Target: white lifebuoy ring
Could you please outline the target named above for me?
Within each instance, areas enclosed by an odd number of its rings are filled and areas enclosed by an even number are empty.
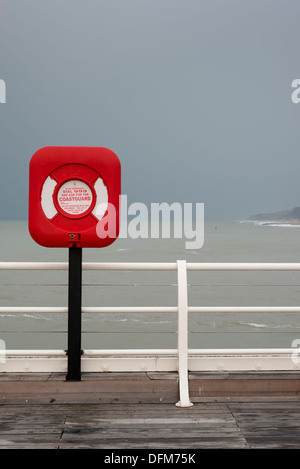
[[[53,194],[58,182],[49,176],[48,176],[44,183],[42,188],[41,199],[41,203],[42,209],[46,217],[50,220],[55,217],[58,213],[53,200]],[[108,206],[108,192],[103,180],[99,177],[94,184],[94,188],[96,195],[96,202],[94,207],[91,213],[99,220],[101,220],[107,210]]]

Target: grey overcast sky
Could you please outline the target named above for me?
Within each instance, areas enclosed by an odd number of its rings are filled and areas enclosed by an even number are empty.
[[[0,0],[0,78],[6,82],[6,104],[0,103],[0,219],[27,218],[28,194],[28,166],[32,154],[41,147],[51,145],[103,146],[111,149],[119,156],[122,167],[122,193],[128,195],[128,202],[201,202],[205,204],[205,215],[207,220],[234,220],[244,218],[254,213],[288,209],[300,204],[300,104],[291,103],[292,81],[300,77],[300,2],[295,0],[22,0]]]

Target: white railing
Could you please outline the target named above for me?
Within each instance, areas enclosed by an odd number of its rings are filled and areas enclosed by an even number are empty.
[[[224,313],[229,312],[300,313],[300,306],[243,306],[239,307],[223,306],[188,306],[188,294],[187,271],[300,271],[300,263],[191,263],[181,260],[176,262],[158,263],[129,262],[115,263],[82,263],[82,270],[121,270],[125,271],[140,270],[156,270],[177,271],[178,304],[174,307],[159,306],[82,307],[82,313],[178,313],[178,344],[176,349],[101,350],[84,350],[82,356],[82,372],[133,371],[178,371],[180,402],[176,405],[184,407],[192,405],[189,398],[189,392],[188,371],[261,370],[296,370],[300,369],[299,360],[293,360],[295,349],[291,348],[271,349],[188,349],[188,319],[189,313],[201,313],[205,312]],[[66,372],[67,368],[66,350],[5,350],[5,360],[0,360],[0,372]],[[0,262],[0,270],[68,270],[68,263],[60,262]],[[67,313],[68,307],[5,307],[0,307],[0,313]]]

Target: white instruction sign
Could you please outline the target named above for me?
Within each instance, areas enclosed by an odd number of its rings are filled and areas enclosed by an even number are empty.
[[[71,215],[79,215],[87,211],[91,207],[93,200],[93,195],[91,190],[89,186],[85,183],[79,180],[70,180],[62,185],[59,190],[57,196],[57,200],[59,205],[62,210]]]

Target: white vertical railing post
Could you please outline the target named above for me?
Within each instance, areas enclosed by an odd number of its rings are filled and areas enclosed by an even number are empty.
[[[180,260],[177,263],[178,289],[178,362],[179,384],[179,396],[180,400],[176,403],[176,406],[181,407],[189,407],[193,405],[189,398],[188,368],[188,305],[187,282],[187,276],[186,261]]]

